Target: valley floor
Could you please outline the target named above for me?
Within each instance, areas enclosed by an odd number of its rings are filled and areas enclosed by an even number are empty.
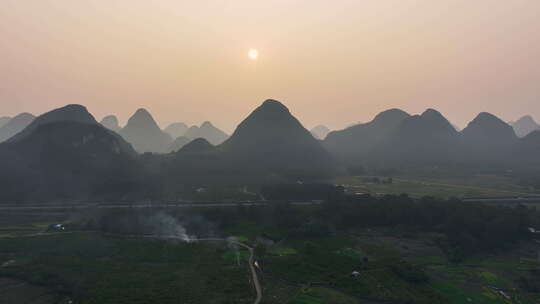
[[[438,235],[396,233],[389,230],[368,229],[330,237],[302,239],[280,238],[281,231],[266,231],[255,223],[245,222],[228,232],[239,240],[256,246],[258,236],[275,237],[275,241],[266,240],[265,251],[256,258],[263,291],[262,303],[312,304],[327,303],[337,304],[370,303],[516,303],[525,304],[539,303],[540,293],[526,292],[519,283],[523,278],[536,279],[540,270],[540,265],[537,259],[540,245],[532,241],[522,242],[509,252],[473,257],[459,264],[450,263],[434,241]],[[0,239],[0,297],[3,303],[197,303],[253,303],[256,296],[248,266],[250,254],[247,249],[222,242],[177,242],[143,239],[125,239],[94,232],[49,233],[44,232],[51,222],[31,221],[24,224],[8,225],[3,220]]]
[[[412,197],[418,198],[426,196],[430,196],[445,199],[454,197],[457,198],[483,198],[506,197],[518,197],[534,195],[540,195],[527,188],[516,184],[515,181],[497,176],[473,176],[461,179],[441,179],[414,177],[396,177],[392,178],[381,176],[346,176],[336,178],[334,182],[344,186],[350,193],[363,193],[377,196],[384,195],[399,195],[405,193]]]

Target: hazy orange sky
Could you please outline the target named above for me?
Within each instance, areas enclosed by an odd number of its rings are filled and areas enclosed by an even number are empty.
[[[68,103],[83,103],[99,119],[107,114],[117,114],[122,123],[139,107],[147,107],[163,125],[177,120],[192,124],[208,120],[230,132],[242,118],[266,98],[281,99],[308,128],[321,123],[333,128],[371,119],[378,112],[395,106],[415,114],[430,106],[437,109],[461,127],[480,111],[489,111],[508,121],[530,113],[540,121],[540,1],[536,0],[379,0],[375,1],[349,0],[330,1],[326,0],[219,1],[137,0],[1,0],[0,5],[0,115],[12,115],[25,111],[37,114]],[[256,48],[261,53],[257,61],[248,60],[248,48]]]

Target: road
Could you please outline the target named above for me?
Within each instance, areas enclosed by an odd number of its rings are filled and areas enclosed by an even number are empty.
[[[254,258],[254,249],[242,243],[238,242],[232,242],[238,245],[248,249],[250,253],[249,263],[249,267],[251,272],[253,281],[257,295],[254,304],[258,304],[261,302],[262,298],[262,288],[260,284],[256,270],[254,264],[255,263]]]
[[[490,203],[540,203],[540,197],[536,196],[530,196],[528,197],[504,197],[482,198],[465,198],[461,200],[464,202],[469,202]]]
[[[0,211],[22,211],[26,210],[30,211],[34,210],[65,211],[75,210],[96,209],[142,208],[197,208],[220,207],[254,206],[263,206],[278,202],[266,201],[255,201],[253,202],[192,202],[152,204],[148,203],[126,204],[91,204],[87,203],[73,204],[44,204],[40,205],[10,204],[0,204]],[[292,205],[317,205],[322,203],[318,201],[316,202],[291,202]]]

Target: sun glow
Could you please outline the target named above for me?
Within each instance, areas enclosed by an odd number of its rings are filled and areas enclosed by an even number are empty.
[[[259,53],[257,49],[249,49],[248,54],[247,54],[250,60],[256,61],[258,59]]]

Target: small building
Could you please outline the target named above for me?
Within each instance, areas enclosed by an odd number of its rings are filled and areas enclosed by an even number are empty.
[[[65,231],[65,226],[62,224],[52,224],[48,226],[47,232],[60,232]]]
[[[207,189],[202,187],[195,190],[197,191],[195,192],[200,193],[206,193],[207,191]]]

